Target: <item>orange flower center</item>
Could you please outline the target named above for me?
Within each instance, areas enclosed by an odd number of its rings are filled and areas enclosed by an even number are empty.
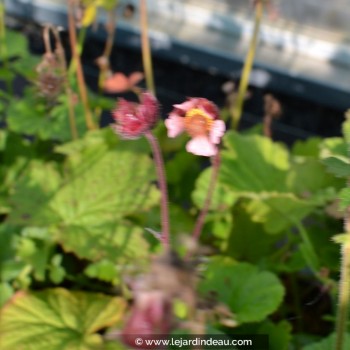
[[[213,119],[205,112],[202,110],[197,108],[193,108],[186,113],[185,118],[185,129],[190,136],[193,137],[207,135],[211,129],[213,123]]]

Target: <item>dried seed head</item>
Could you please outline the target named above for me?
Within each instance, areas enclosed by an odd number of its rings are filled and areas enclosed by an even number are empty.
[[[62,69],[61,65],[56,54],[52,53],[47,53],[43,56],[42,60],[36,68],[38,75],[36,82],[37,87],[39,95],[43,97],[49,101],[47,102],[55,102],[57,98],[63,90],[64,80],[64,73]]]

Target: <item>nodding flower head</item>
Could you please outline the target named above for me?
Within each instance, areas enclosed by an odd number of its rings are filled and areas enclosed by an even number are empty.
[[[112,112],[112,116],[115,121],[112,125],[112,128],[122,137],[126,139],[136,139],[140,137],[154,126],[158,118],[159,110],[159,104],[156,98],[149,92],[141,93],[140,103],[129,102],[124,99],[119,99],[116,109]]]
[[[217,107],[210,101],[204,98],[190,98],[189,100],[181,104],[174,105],[174,109],[169,115],[168,119],[165,120],[165,124],[168,130],[168,137],[175,137],[185,131],[192,139],[188,142],[186,147],[187,151],[200,156],[212,156],[217,154],[218,150],[216,145],[220,143],[222,137],[225,131],[225,123],[221,120],[219,120],[219,112]]]

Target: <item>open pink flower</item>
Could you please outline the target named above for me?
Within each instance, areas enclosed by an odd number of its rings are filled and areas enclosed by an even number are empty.
[[[168,136],[173,138],[185,131],[193,138],[187,143],[186,147],[187,151],[200,156],[212,156],[217,154],[218,150],[217,146],[220,142],[225,130],[225,123],[221,120],[219,120],[219,112],[216,106],[208,100],[204,98],[190,98],[189,100],[181,104],[174,105],[174,109],[169,115],[168,119],[165,120],[165,124],[168,130]]]
[[[141,103],[136,103],[127,101],[124,99],[119,99],[116,109],[112,112],[112,116],[116,122],[111,126],[119,135],[126,139],[136,139],[143,135],[147,131],[151,129],[157,121],[159,112],[159,105],[157,99],[149,92],[141,93]]]

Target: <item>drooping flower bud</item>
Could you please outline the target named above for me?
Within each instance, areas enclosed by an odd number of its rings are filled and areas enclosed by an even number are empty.
[[[149,92],[141,93],[141,102],[137,103],[131,102],[124,99],[119,99],[117,107],[112,113],[112,116],[116,122],[111,126],[120,136],[126,139],[136,139],[140,137],[154,126],[158,118],[159,112],[159,104],[156,98]]]

